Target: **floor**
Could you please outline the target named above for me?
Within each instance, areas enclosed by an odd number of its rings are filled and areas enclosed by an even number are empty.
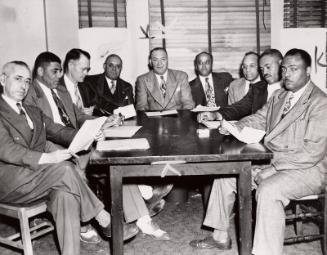
[[[179,203],[167,202],[164,210],[158,215],[154,219],[161,227],[169,233],[171,237],[171,241],[156,241],[149,237],[139,234],[132,240],[125,244],[124,249],[124,254],[131,255],[190,255],[194,254],[199,255],[211,255],[215,254],[226,255],[234,255],[238,254],[237,247],[235,240],[235,231],[233,226],[231,233],[233,241],[232,249],[228,251],[210,250],[195,250],[189,246],[189,242],[195,238],[203,238],[211,232],[201,228],[201,224],[203,216],[203,210],[201,196],[194,192],[189,195],[188,203]],[[53,234],[49,234],[34,241],[33,247],[36,255],[59,255]],[[286,246],[284,250],[285,254],[290,255],[317,255],[322,254],[319,241]],[[104,241],[96,245],[81,245],[81,255],[97,254],[101,255],[106,254],[110,254],[108,242]],[[14,228],[2,219],[0,219],[0,234],[5,236],[13,232]],[[0,246],[0,255],[15,255],[22,253]],[[311,231],[317,231],[316,225],[310,224],[307,228]],[[291,225],[286,230],[287,234],[291,234],[292,230]]]

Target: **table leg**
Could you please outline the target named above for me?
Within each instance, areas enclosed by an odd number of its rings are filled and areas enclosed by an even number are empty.
[[[123,220],[122,197],[122,175],[120,170],[114,166],[111,166],[109,170],[110,174],[110,180],[111,202],[111,246],[110,244],[111,250],[111,254],[116,255],[123,255]]]
[[[239,175],[238,184],[239,217],[240,239],[240,246],[239,250],[241,255],[250,255],[252,248],[252,208],[251,185],[251,169],[249,165],[245,164],[241,171]]]

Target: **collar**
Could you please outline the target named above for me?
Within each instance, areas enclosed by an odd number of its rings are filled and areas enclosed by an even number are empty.
[[[246,86],[249,86],[250,84],[254,84],[260,81],[261,81],[260,75],[258,75],[258,77],[252,81],[247,80],[245,79]]]
[[[293,93],[294,92],[289,92],[294,95],[293,96],[292,102],[294,102],[294,104],[297,102],[304,92],[308,85],[311,81],[310,78],[309,80],[302,88],[297,91]]]
[[[161,76],[163,76],[165,81],[166,82],[167,82],[168,70],[163,74],[161,75],[155,73],[154,73],[158,81],[158,84],[160,84],[161,78]]]
[[[211,73],[207,76],[203,76],[199,75],[199,78],[202,84],[205,84],[206,80],[207,77],[209,79],[209,83],[211,86],[212,81],[211,83],[212,79],[212,73]]]
[[[18,102],[15,100],[3,94],[2,93],[2,98],[6,101],[13,110],[19,114],[18,108],[16,104],[18,103],[22,104],[21,100],[20,102]]]
[[[64,81],[67,88],[71,88],[75,89],[75,86],[77,86],[77,82],[76,84],[71,81],[65,73],[64,77]]]
[[[117,84],[117,80],[113,80],[109,78],[106,76],[105,77],[105,78],[109,87],[111,88],[112,84],[112,80],[114,83],[115,84]]]

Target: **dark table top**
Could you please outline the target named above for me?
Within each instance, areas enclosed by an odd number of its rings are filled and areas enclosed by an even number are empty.
[[[150,149],[146,150],[120,151],[110,151],[106,152],[94,151],[91,157],[91,163],[96,164],[148,164],[155,161],[159,161],[180,160],[188,162],[237,161],[267,160],[272,158],[273,154],[261,144],[247,144],[240,142],[231,136],[226,136],[222,135],[215,129],[204,131],[208,133],[202,138],[197,129],[207,129],[201,124],[197,123],[196,118],[196,113],[185,110],[178,111],[178,115],[151,117],[147,117],[144,112],[139,112],[134,123],[143,127],[132,137],[135,138],[146,138],[150,145]]]

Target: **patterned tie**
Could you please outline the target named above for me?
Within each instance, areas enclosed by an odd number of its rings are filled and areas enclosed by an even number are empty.
[[[291,93],[287,100],[283,109],[282,118],[284,118],[286,114],[290,111],[292,103],[291,105],[291,102],[294,97],[293,93]]]
[[[71,122],[69,116],[67,114],[63,104],[61,100],[54,91],[55,90],[51,89],[52,96],[57,106],[58,110],[61,120],[64,124],[65,126],[74,128],[74,127]]]
[[[165,77],[161,75],[160,78],[161,80],[160,89],[164,98],[165,98],[166,94],[166,88],[167,90],[166,84],[164,78]]]
[[[206,91],[205,91],[207,102],[207,106],[210,107],[216,107],[215,98],[214,93],[211,86],[210,85],[208,76],[206,79],[205,77],[205,83]]]
[[[21,103],[16,103],[16,105],[19,111],[19,114],[24,117],[28,125],[28,122],[26,114],[22,107]]]
[[[73,87],[75,88],[74,92],[76,100],[76,103],[75,103],[78,108],[79,109],[83,109],[83,103],[81,99],[81,98],[77,84]]]
[[[111,80],[111,86],[110,90],[112,95],[115,93],[116,89],[116,84],[114,80]]]

